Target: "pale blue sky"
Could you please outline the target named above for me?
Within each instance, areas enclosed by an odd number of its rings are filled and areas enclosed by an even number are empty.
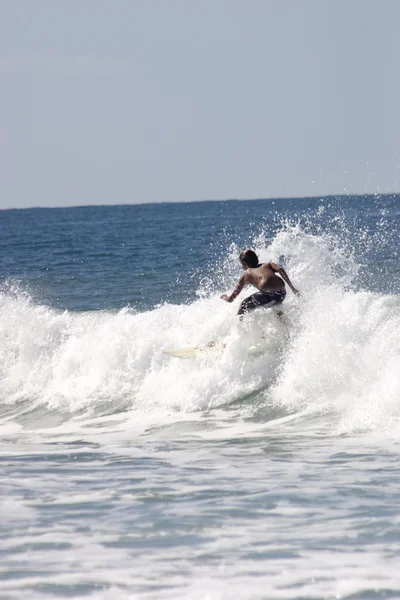
[[[0,0],[0,208],[276,197],[350,193],[378,193],[399,191],[400,90],[399,73],[400,45],[400,0]]]

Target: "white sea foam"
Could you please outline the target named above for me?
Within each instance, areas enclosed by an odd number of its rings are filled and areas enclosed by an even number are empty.
[[[260,235],[253,243],[262,260],[277,260],[284,254],[286,270],[303,295],[299,300],[289,292],[285,304],[285,323],[281,323],[274,311],[258,310],[241,321],[235,316],[237,305],[222,303],[218,294],[199,293],[199,299],[191,305],[165,305],[144,313],[134,311],[73,313],[35,305],[26,294],[5,292],[0,295],[0,394],[4,425],[9,415],[40,408],[59,413],[136,411],[202,411],[240,401],[250,394],[258,393],[265,406],[279,406],[288,413],[307,410],[313,413],[335,415],[335,431],[346,432],[395,426],[399,421],[400,369],[398,342],[400,327],[400,305],[398,296],[379,295],[355,289],[353,285],[359,268],[350,252],[327,235],[311,235],[296,227],[284,227],[273,240]],[[184,360],[163,355],[164,349],[205,343],[212,340],[225,345],[221,352],[207,355],[198,360]],[[226,259],[220,292],[233,287],[240,273],[235,247]]]

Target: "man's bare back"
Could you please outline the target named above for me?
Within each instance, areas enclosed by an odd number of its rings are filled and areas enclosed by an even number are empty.
[[[264,263],[254,268],[249,267],[244,273],[243,278],[245,283],[253,285],[261,291],[271,291],[285,288],[285,282],[280,276],[276,275],[280,268],[279,266],[273,263]]]

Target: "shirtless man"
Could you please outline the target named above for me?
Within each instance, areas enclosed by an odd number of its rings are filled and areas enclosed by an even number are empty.
[[[296,295],[300,293],[294,288],[285,270],[272,262],[260,264],[257,256],[254,251],[247,249],[241,253],[239,258],[243,269],[245,271],[231,295],[222,294],[221,299],[231,303],[240,293],[246,285],[251,284],[255,286],[259,291],[244,299],[241,304],[237,314],[241,315],[261,306],[270,307],[279,305],[284,301],[286,294],[285,281]]]

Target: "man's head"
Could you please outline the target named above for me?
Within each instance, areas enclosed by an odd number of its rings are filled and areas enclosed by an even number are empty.
[[[258,266],[259,262],[258,258],[255,252],[250,249],[247,249],[241,253],[239,257],[241,263],[244,268],[249,268],[247,267],[253,268]]]

